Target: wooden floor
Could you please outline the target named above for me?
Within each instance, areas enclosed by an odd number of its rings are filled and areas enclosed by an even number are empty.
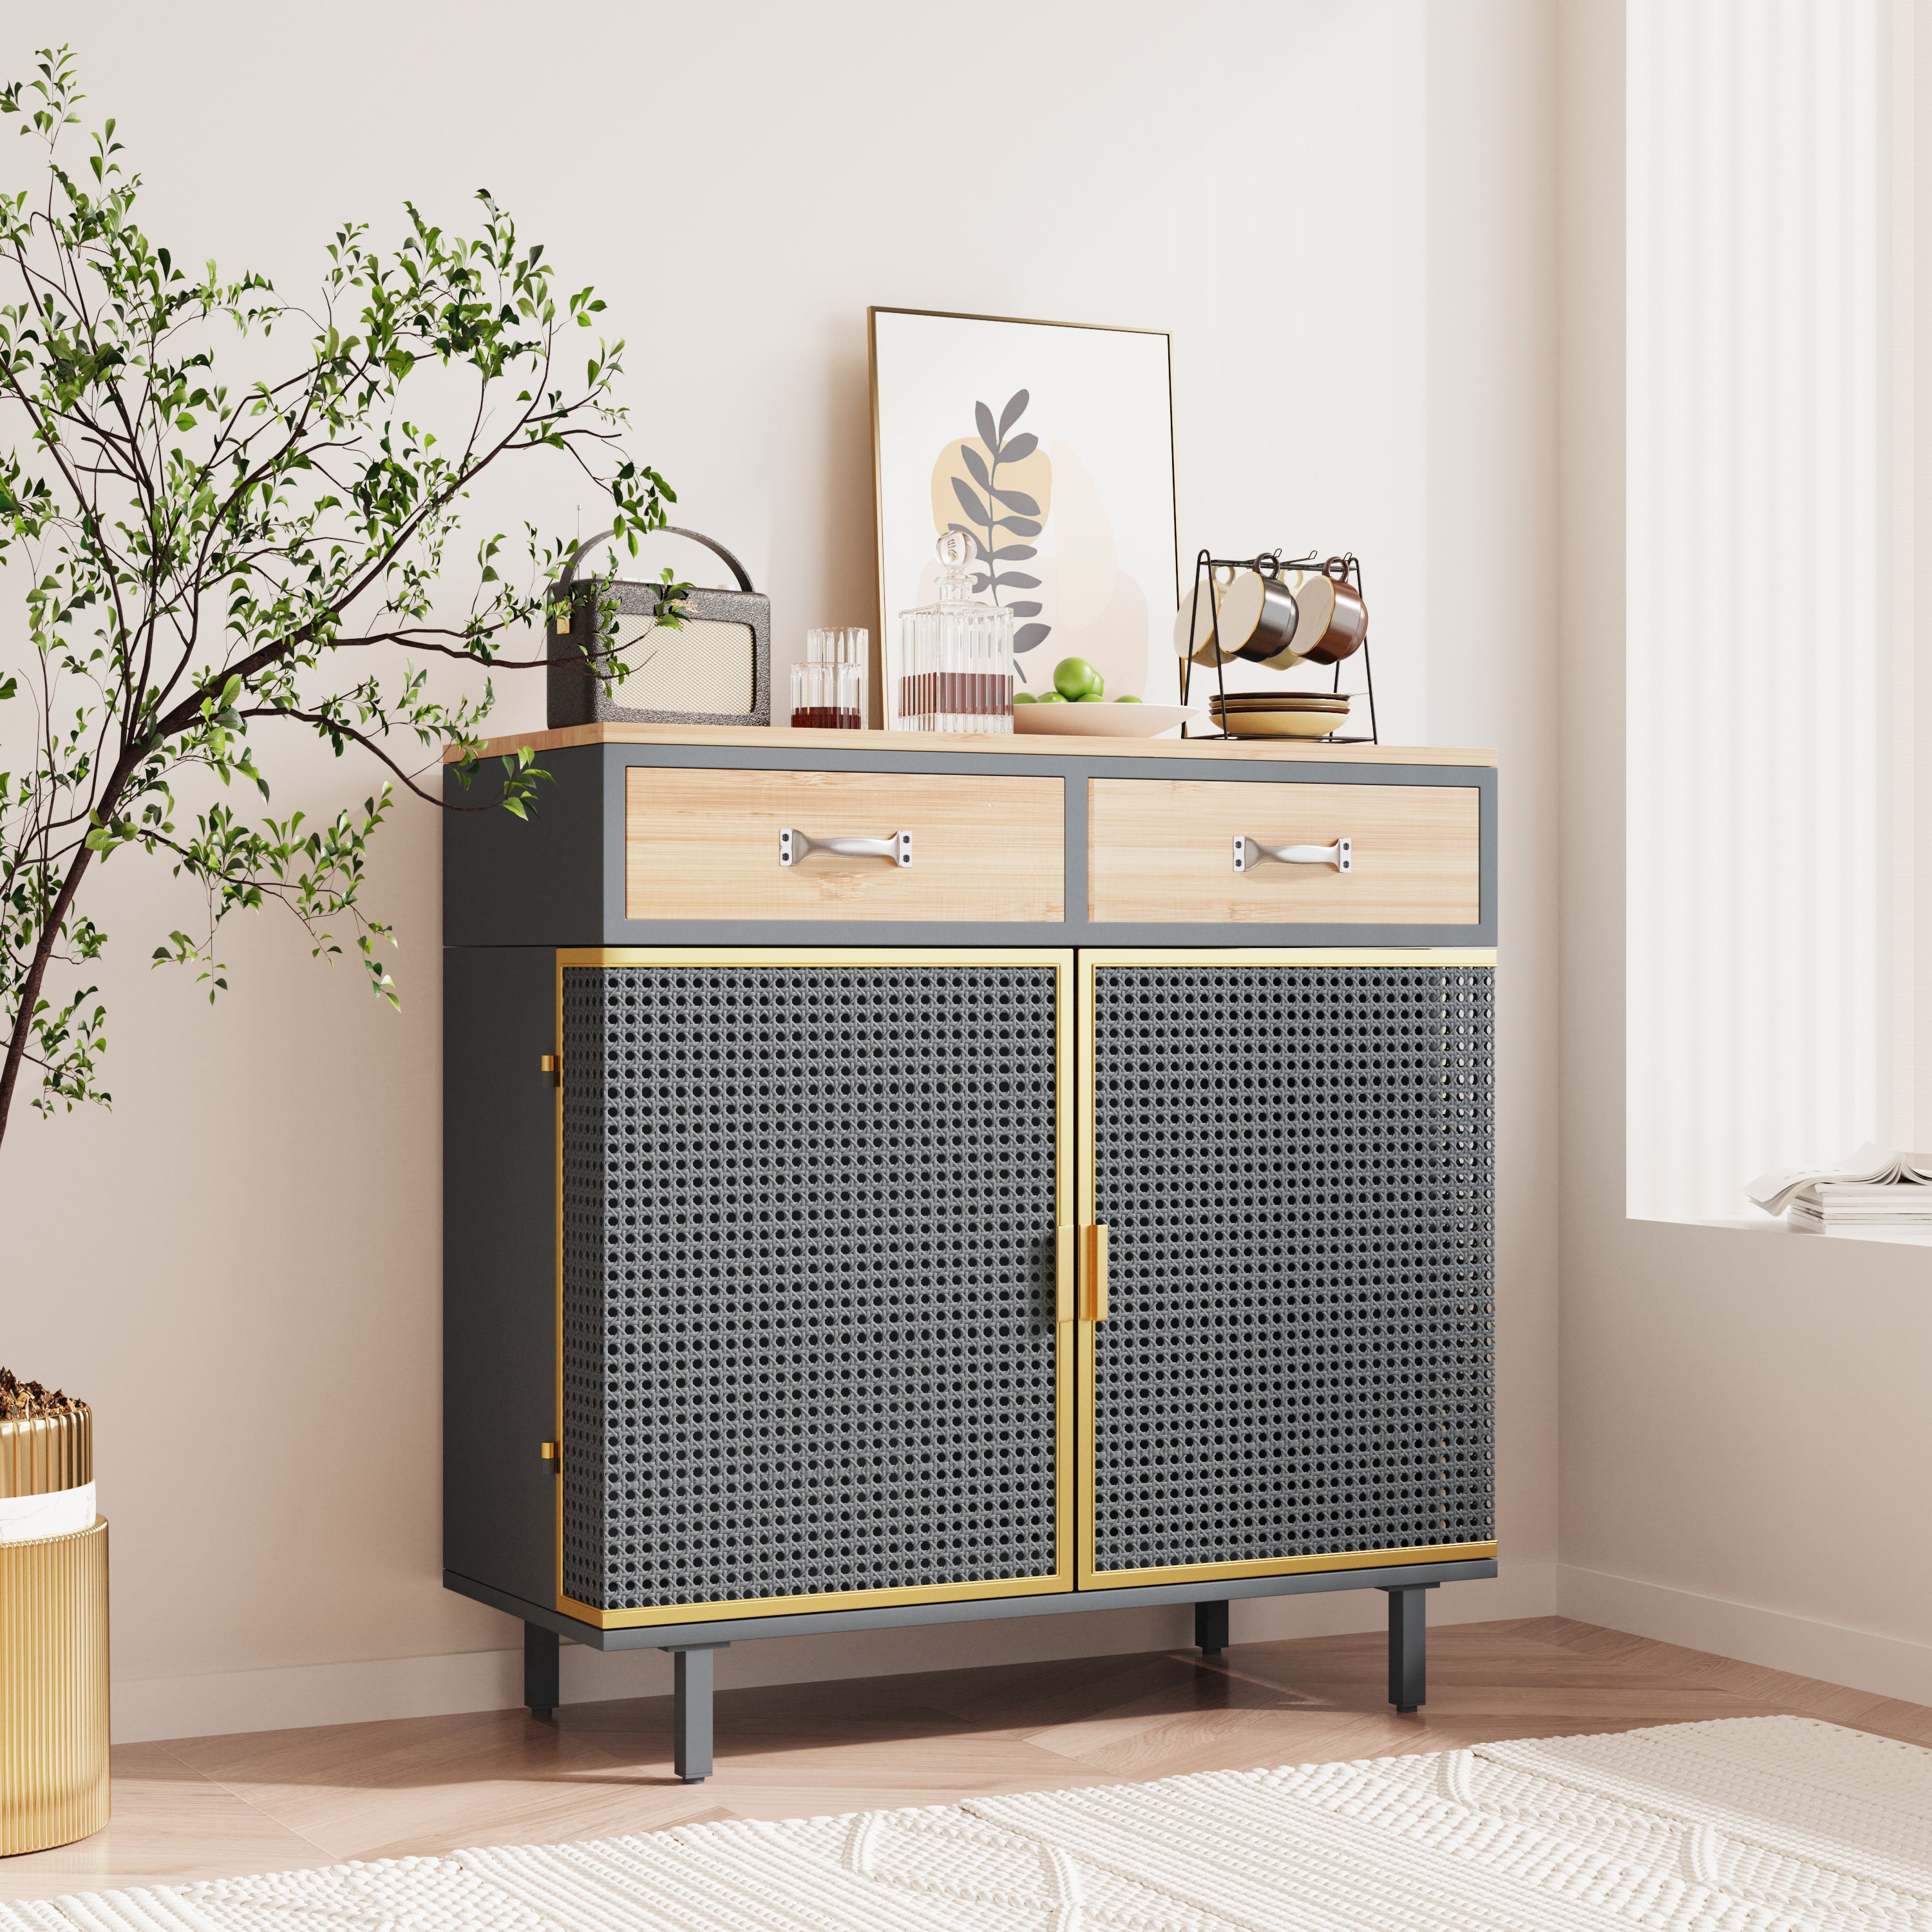
[[[1795,1712],[1932,1746],[1932,1709],[1554,1618],[1448,1628],[1430,1633],[1429,1703],[1418,1715],[1399,1718],[1386,1704],[1386,1640],[1365,1635],[1239,1646],[1211,1665],[1187,1652],[721,1692],[717,1702],[718,1775],[694,1788],[674,1781],[668,1698],[567,1706],[553,1724],[514,1711],[129,1745],[115,1752],[114,1822],[92,1840],[0,1862],[0,1898],[50,1897],[67,1892],[248,1874],[500,1843],[554,1840],[734,1816],[772,1819],[956,1800],[971,1795],[1142,1780],[1181,1772],[1426,1751],[1505,1737],[1602,1731],[1720,1717]]]

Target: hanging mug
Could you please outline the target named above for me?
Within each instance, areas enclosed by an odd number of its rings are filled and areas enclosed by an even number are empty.
[[[1183,598],[1174,620],[1173,637],[1176,656],[1205,666],[1216,666],[1226,660],[1216,648],[1216,600],[1234,574],[1222,569],[1210,574],[1211,578],[1198,581],[1192,592]]]
[[[1368,622],[1365,604],[1347,575],[1347,564],[1344,559],[1330,557],[1318,572],[1310,573],[1295,593],[1300,614],[1299,650],[1306,660],[1331,665],[1353,654],[1365,640]]]
[[[1285,670],[1306,655],[1295,646],[1301,616],[1294,590],[1275,558],[1262,558],[1256,568],[1239,571],[1221,597],[1216,633],[1224,662],[1236,657]]]

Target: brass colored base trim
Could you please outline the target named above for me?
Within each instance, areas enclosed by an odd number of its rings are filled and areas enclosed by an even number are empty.
[[[108,1525],[98,1517],[91,1528],[69,1534],[0,1544],[0,1855],[14,1855],[66,1844],[99,1831],[109,1822]]]
[[[677,968],[924,966],[936,965],[956,967],[1056,965],[1070,973],[1074,957],[1070,948],[1026,946],[608,946],[557,949],[557,968],[606,967]]]
[[[1229,1580],[1272,1576],[1491,1558],[1498,1553],[1496,1542],[1490,1541],[1332,1553],[1217,1563],[1090,1572],[1080,1578],[1081,1589],[1102,1589],[1163,1583]]]
[[[1495,968],[1498,955],[1495,947],[1379,947],[1259,948],[1203,946],[1140,948],[1081,947],[1082,966],[1119,967],[1179,965],[1220,968],[1341,967]],[[1090,976],[1084,983],[1090,994]]]
[[[1073,1586],[1070,1576],[1058,1575],[865,1590],[610,1610],[598,1609],[559,1594],[558,1611],[601,1629],[615,1629],[812,1612],[823,1612],[1038,1594],[1070,1594]]]

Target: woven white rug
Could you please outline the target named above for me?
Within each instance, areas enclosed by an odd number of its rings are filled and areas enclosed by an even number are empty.
[[[1932,1932],[1932,1751],[1811,1720],[1781,1717],[1679,1725],[1606,1736],[1496,1743],[1445,1754],[1178,1778],[1160,1782],[780,1823],[717,1822],[599,1841],[483,1850],[176,1887],[106,1892],[0,1909],[12,1932],[1585,1932],[1629,1927],[1656,1932]]]

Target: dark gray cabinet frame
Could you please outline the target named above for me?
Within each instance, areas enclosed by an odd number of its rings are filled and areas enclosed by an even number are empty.
[[[710,1660],[718,1646],[760,1638],[1179,1604],[1197,1604],[1196,1640],[1210,1654],[1226,1642],[1224,1605],[1237,1599],[1378,1588],[1389,1595],[1391,1702],[1408,1711],[1423,1701],[1423,1591],[1444,1582],[1496,1576],[1495,1558],[599,1630],[554,1609],[556,1473],[536,1447],[555,1435],[555,1106],[538,1058],[555,1052],[555,952],[597,945],[1493,947],[1496,942],[1496,771],[1486,765],[1220,759],[1205,747],[1198,759],[791,746],[776,732],[770,746],[602,743],[540,752],[537,762],[554,777],[530,824],[493,809],[500,769],[487,761],[466,790],[447,772],[445,795],[462,810],[444,820],[444,1582],[447,1588],[523,1620],[526,1630],[526,1702],[546,1715],[558,1700],[557,1638],[603,1651],[661,1648],[677,1656],[678,1773],[694,1782],[710,1772]],[[626,915],[624,863],[626,773],[631,767],[869,771],[1062,778],[1065,790],[1066,919],[1060,922],[632,920]],[[1087,919],[1087,780],[1093,778],[1437,785],[1479,792],[1480,915],[1475,924],[1410,926],[1095,922]]]

